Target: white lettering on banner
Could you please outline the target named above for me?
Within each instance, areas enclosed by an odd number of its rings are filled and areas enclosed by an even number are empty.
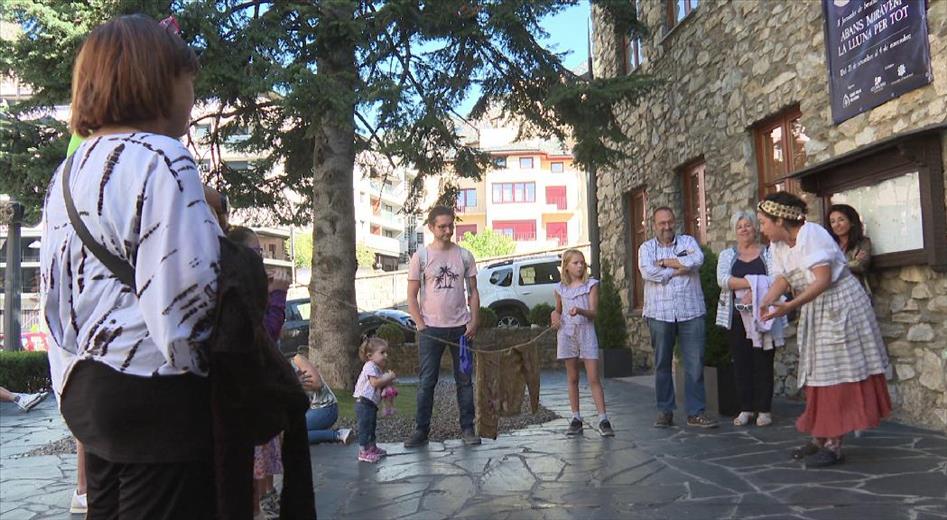
[[[907,19],[909,6],[904,4],[904,0],[888,0],[879,4],[878,0],[874,0],[866,3],[861,7],[867,8],[877,5],[877,9],[869,10],[867,15],[857,19],[843,28],[840,34],[840,43],[836,54],[840,57],[870,41],[874,37],[888,30],[890,26]],[[838,26],[842,27],[847,22],[854,19],[856,14],[861,13],[861,9],[851,13],[838,21]],[[842,70],[842,75],[846,74]]]

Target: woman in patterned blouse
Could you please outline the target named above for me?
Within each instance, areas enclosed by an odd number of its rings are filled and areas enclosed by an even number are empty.
[[[187,132],[194,97],[193,82],[199,67],[195,54],[176,33],[176,23],[160,23],[144,15],[121,16],[94,29],[83,44],[73,70],[71,130],[86,140],[53,176],[44,206],[44,229],[41,256],[42,307],[52,340],[49,357],[53,386],[66,423],[85,448],[89,518],[162,518],[213,518],[215,513],[207,355],[204,346],[211,333],[216,298],[220,227],[206,203],[194,159],[178,139]],[[71,218],[66,208],[66,193],[70,195],[76,210]],[[89,233],[84,239],[76,232],[84,227]],[[101,258],[113,258],[112,271]],[[106,250],[97,254],[94,242]]]

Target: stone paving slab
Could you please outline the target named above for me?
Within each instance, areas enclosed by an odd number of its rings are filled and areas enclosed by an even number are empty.
[[[651,427],[655,414],[650,377],[606,381],[606,396],[617,437],[603,438],[587,425],[583,435],[573,438],[565,437],[566,418],[529,427],[470,448],[453,439],[410,451],[399,444],[385,444],[390,456],[375,465],[356,462],[356,446],[318,445],[311,448],[319,518],[428,519],[468,518],[509,519],[637,519],[718,518],[761,519],[947,520],[947,436],[894,423],[846,440],[846,463],[830,469],[805,469],[787,455],[802,439],[792,424],[802,409],[802,403],[776,400],[774,426],[735,428],[725,419],[719,429],[697,431],[681,426],[683,417],[675,417],[676,427],[664,430]],[[70,518],[67,508],[75,481],[75,455],[47,455],[23,458],[13,457],[69,435],[52,399],[48,399],[26,415],[10,403],[0,403],[0,520],[37,520]],[[565,417],[570,411],[562,372],[543,373],[541,403]],[[594,408],[584,387],[582,407],[588,415]]]
[[[794,429],[794,419],[802,411],[802,403],[776,400],[774,426],[736,428],[725,418],[717,430],[695,430],[682,427],[683,417],[675,417],[676,427],[664,430],[651,427],[655,415],[651,377],[606,381],[608,411],[617,432],[616,438],[602,438],[587,425],[583,435],[572,439],[563,434],[568,422],[564,418],[487,441],[477,447],[464,447],[459,442],[432,443],[426,448],[407,450],[396,444],[383,445],[391,455],[375,466],[356,462],[356,446],[317,445],[310,451],[317,480],[317,502],[320,518],[429,518],[550,519],[639,518],[643,519],[710,518],[880,519],[923,518],[947,520],[947,460],[944,435],[892,423],[846,440],[846,463],[830,469],[807,469],[789,458],[789,451],[805,439]],[[570,410],[562,373],[544,373],[541,403],[564,417]],[[594,411],[587,389],[583,388],[582,410]]]

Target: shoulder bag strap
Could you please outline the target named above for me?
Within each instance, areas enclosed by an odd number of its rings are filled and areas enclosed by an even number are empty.
[[[83,244],[103,265],[123,283],[137,292],[134,269],[131,265],[110,252],[101,244],[94,239],[81,219],[73,200],[69,186],[73,163],[76,154],[72,154],[67,160],[63,168],[62,182],[64,201],[70,222]]]

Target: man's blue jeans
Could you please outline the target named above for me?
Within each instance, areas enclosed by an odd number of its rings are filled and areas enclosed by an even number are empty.
[[[429,433],[433,405],[434,391],[439,375],[441,358],[446,347],[449,347],[452,359],[461,430],[473,429],[474,415],[474,396],[471,376],[465,374],[460,371],[459,352],[458,342],[466,330],[465,326],[447,328],[429,327],[419,332],[419,386],[417,398],[416,429]],[[453,344],[448,346],[443,340]]]
[[[338,432],[332,428],[338,418],[339,410],[337,402],[321,408],[310,408],[305,414],[308,433],[308,439],[310,444],[325,442],[334,442],[338,441]]]
[[[676,339],[679,344],[684,366],[686,411],[689,416],[699,415],[705,408],[705,393],[703,375],[703,366],[705,346],[705,317],[701,316],[690,320],[677,322],[666,322],[647,318],[652,346],[655,353],[655,386],[657,410],[670,413],[676,408],[674,387],[672,373],[672,361]]]

